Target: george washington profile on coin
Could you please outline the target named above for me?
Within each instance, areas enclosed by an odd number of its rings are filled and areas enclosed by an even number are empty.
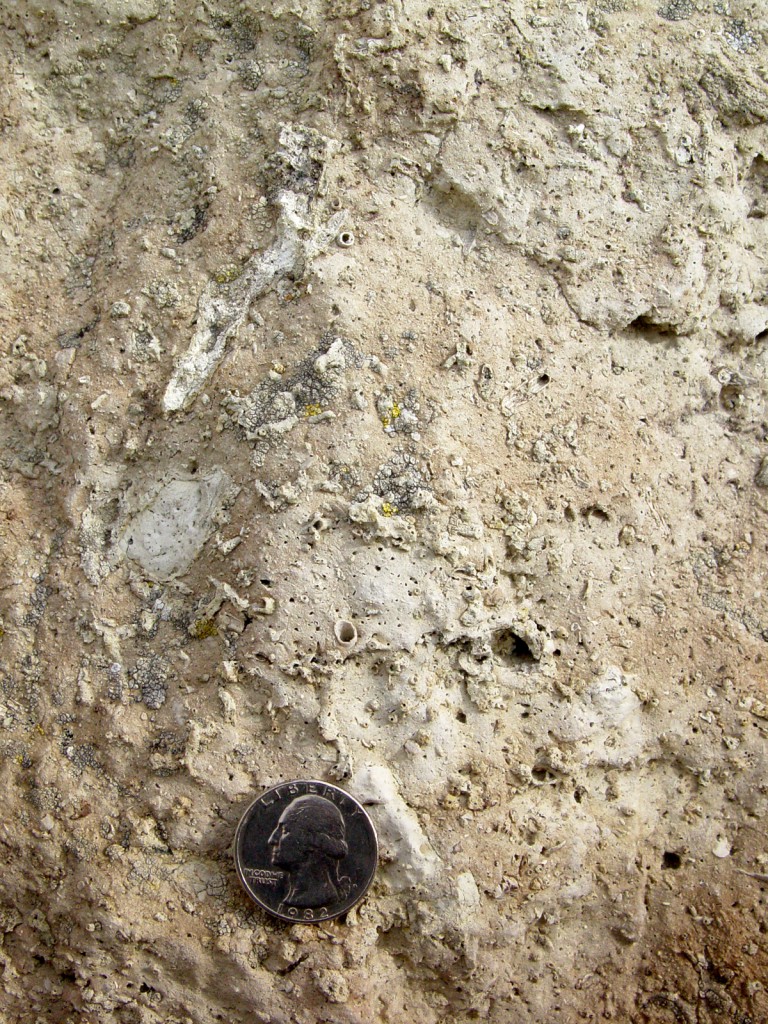
[[[377,864],[377,842],[372,823],[361,805],[351,796],[337,787],[314,781],[296,781],[272,788],[252,803],[241,819],[235,838],[235,858],[239,877],[251,897],[265,909],[282,919],[294,921],[322,921],[342,914],[361,899],[371,882]]]
[[[282,902],[284,906],[305,907],[324,906],[337,901],[348,894],[351,884],[349,877],[339,875],[339,863],[348,853],[344,820],[337,806],[323,796],[306,795],[294,799],[281,815],[275,829],[268,839],[272,864],[286,870],[288,890]]]

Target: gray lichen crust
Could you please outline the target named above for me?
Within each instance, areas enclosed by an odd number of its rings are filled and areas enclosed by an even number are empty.
[[[426,3],[313,0],[301,3],[15,0],[3,18],[0,80],[1,402],[0,770],[4,796],[0,923],[3,1022],[116,1024],[411,1024],[727,1021],[766,1021],[768,633],[765,556],[768,507],[768,26],[764,6],[750,0]],[[240,889],[229,849],[238,819],[256,793],[295,777],[338,782],[366,805],[381,836],[380,871],[365,901],[345,918],[316,928],[268,921]]]

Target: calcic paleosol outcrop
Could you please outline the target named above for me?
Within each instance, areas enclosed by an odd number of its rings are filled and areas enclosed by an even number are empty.
[[[13,1022],[349,1024],[612,1022],[766,1020],[766,751],[768,636],[766,597],[768,270],[768,22],[758,2],[381,3],[329,0],[292,4],[126,0],[67,5],[19,0],[3,16],[0,361],[3,583],[0,587],[0,764],[4,797],[0,918],[3,1018]],[[343,918],[313,927],[267,918],[239,886],[230,848],[239,817],[257,793],[296,777],[341,785],[364,803],[380,833],[380,869],[365,901]]]

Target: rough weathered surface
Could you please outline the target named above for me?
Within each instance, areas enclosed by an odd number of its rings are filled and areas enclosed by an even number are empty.
[[[2,1018],[11,1022],[445,1024],[597,1020],[755,1024],[768,1018],[767,678],[768,20],[759,0],[468,4],[335,0],[282,3],[16,0],[2,11],[0,240],[2,445],[0,691]],[[297,776],[337,782],[368,804],[381,832],[382,866],[367,901],[345,919],[315,928],[267,920],[239,888],[230,853],[235,824],[256,791]]]

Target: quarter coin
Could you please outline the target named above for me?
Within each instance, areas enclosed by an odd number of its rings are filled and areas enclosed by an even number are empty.
[[[266,791],[251,804],[242,816],[235,835],[235,863],[241,882],[253,900],[271,914],[286,921],[319,922],[340,916],[361,900],[371,883],[377,866],[378,846],[373,824],[362,806],[341,788],[318,781],[303,780],[284,783]]]

